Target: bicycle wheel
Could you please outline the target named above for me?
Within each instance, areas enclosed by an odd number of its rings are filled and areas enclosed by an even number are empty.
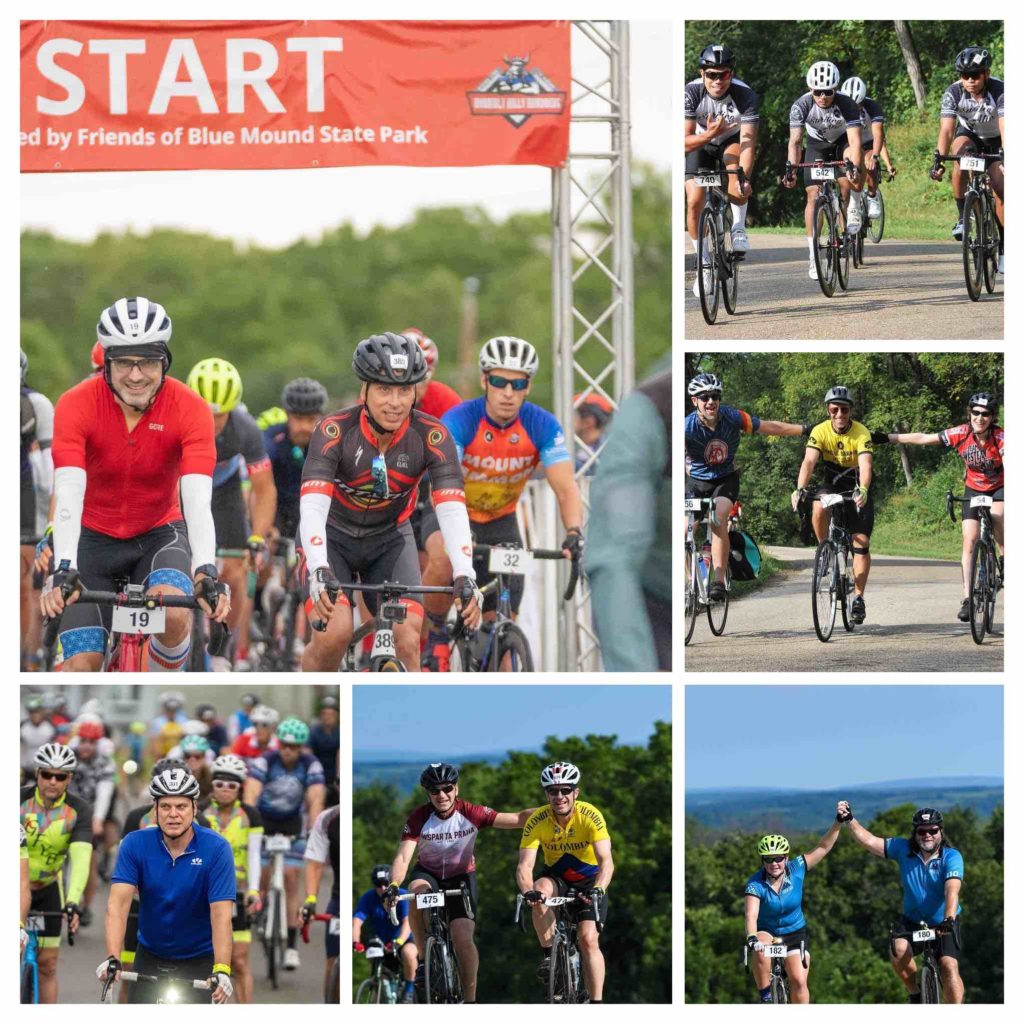
[[[24,1004],[38,1003],[37,975],[36,973],[37,969],[31,964],[25,962],[22,966],[20,989],[20,1002]]]
[[[977,193],[969,192],[966,198],[963,219],[964,230],[962,246],[965,277],[968,294],[972,301],[978,301],[980,297],[984,257],[984,231],[980,198]]]
[[[528,640],[520,627],[513,622],[503,622],[497,629],[493,657],[489,666],[489,671],[533,672],[534,668]],[[504,663],[507,667],[503,668]]]
[[[988,294],[992,294],[995,289],[996,277],[998,270],[999,240],[999,230],[993,207],[990,202],[986,202],[983,221],[985,254],[983,262],[983,271],[985,287]]]
[[[424,980],[424,988],[425,1000],[428,1004],[440,1004],[450,1002],[447,980],[446,963],[447,953],[441,941],[434,936],[427,936],[424,958],[425,969]]]
[[[721,283],[723,301],[726,310],[731,316],[736,314],[738,290],[738,273],[740,262],[734,255],[727,259],[723,259]]]
[[[832,297],[836,286],[837,266],[836,253],[831,244],[835,226],[835,217],[830,198],[820,193],[815,202],[813,213],[813,248],[819,286],[826,297]]]
[[[861,228],[858,232],[856,238],[856,250],[857,266],[864,266],[864,244],[867,228],[862,224]]]
[[[830,541],[824,540],[818,546],[815,557],[812,585],[812,611],[815,630],[820,641],[827,642],[830,638],[834,628],[838,597],[835,584],[835,553]]]
[[[568,1005],[574,1002],[573,982],[568,943],[564,937],[556,929],[551,948],[548,993],[548,1001],[552,1004]]]
[[[721,636],[724,631],[728,614],[730,593],[729,591],[730,575],[727,567],[725,574],[726,589],[724,599],[719,602],[709,602],[707,606],[707,615],[710,628],[714,636]]]
[[[939,1004],[941,1000],[941,993],[937,971],[934,965],[926,960],[922,966],[920,981],[921,997],[922,1004]]]
[[[871,218],[868,222],[868,233],[873,243],[878,244],[882,239],[884,231],[885,221],[885,213],[884,202],[881,188],[877,186],[875,198],[878,202],[880,209],[880,215],[876,218]]]
[[[852,620],[852,605],[855,595],[855,590],[850,567],[852,563],[852,553],[848,548],[844,554],[847,567],[846,572],[839,577],[841,586],[840,603],[843,625],[846,632],[852,632],[855,626]]]
[[[404,665],[398,658],[386,657],[384,658],[374,659],[371,665],[371,672],[405,672],[406,669]]]
[[[340,956],[335,961],[331,971],[325,991],[325,1003],[340,1004]]]
[[[702,311],[706,323],[713,325],[717,317],[719,301],[719,239],[716,232],[714,210],[706,204],[701,213],[698,226],[698,257],[697,261],[698,287]]]
[[[282,609],[281,664],[281,670],[288,672],[294,671],[295,628],[297,611],[300,601],[299,591],[289,590],[286,594]]]
[[[849,279],[849,268],[851,253],[855,244],[855,239],[850,237],[847,231],[847,223],[845,213],[840,205],[839,211],[835,218],[835,234],[833,242],[836,255],[836,275],[838,284],[841,290],[847,290]]]
[[[783,1005],[789,1004],[789,999],[788,986],[784,976],[773,974],[770,985],[771,989],[771,1003]]]
[[[972,636],[976,644],[983,644],[986,628],[987,593],[988,585],[987,560],[982,545],[978,542],[972,551],[970,573],[970,619]]]
[[[687,543],[684,553],[685,607],[685,617],[686,629],[684,645],[688,645],[694,632],[697,613],[697,598],[696,565],[693,546]]]
[[[264,947],[267,959],[267,975],[274,990],[279,989],[279,971],[283,954],[281,947],[280,928],[280,916],[282,909],[280,905],[279,894],[276,890],[271,890],[268,894],[268,909],[264,934]]]
[[[997,570],[996,557],[993,548],[988,547],[986,557],[986,576],[987,580],[985,625],[986,631],[990,634],[994,632],[993,627],[995,619],[995,610],[998,591],[997,582]]]
[[[363,980],[358,987],[354,1001],[357,1004],[375,1004],[381,1002],[381,990],[383,986],[380,983],[378,978],[374,976]],[[329,986],[326,992],[330,992]],[[331,1001],[329,998],[324,1001]]]

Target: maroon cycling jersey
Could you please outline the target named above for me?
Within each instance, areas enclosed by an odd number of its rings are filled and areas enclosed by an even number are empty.
[[[964,461],[966,468],[965,484],[973,490],[987,492],[996,490],[1004,486],[1003,456],[1004,452],[1004,429],[993,424],[984,443],[978,441],[969,424],[962,424],[939,432],[938,436],[942,444],[956,451]]]
[[[418,841],[418,865],[438,878],[442,879],[475,871],[474,845],[479,829],[492,826],[497,815],[495,810],[458,799],[450,813],[442,819],[430,803],[418,807],[410,815],[404,826],[401,839]]]
[[[426,472],[429,476],[435,506],[445,501],[466,502],[458,453],[449,431],[440,421],[415,409],[384,452],[388,485],[386,494],[375,484],[372,463],[379,451],[362,404],[325,416],[316,427],[310,442],[302,476],[301,494],[327,494],[332,498],[328,519],[329,525],[350,536],[359,538],[382,534],[407,520],[414,510],[419,480]]]

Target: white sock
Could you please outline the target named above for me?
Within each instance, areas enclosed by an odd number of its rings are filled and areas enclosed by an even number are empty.
[[[733,227],[745,228],[745,221],[747,212],[748,204],[744,203],[743,205],[732,205],[733,223]]]
[[[691,243],[695,254],[699,252],[699,244],[697,239],[690,238]]]
[[[160,643],[156,636],[151,637],[149,643],[149,656],[147,668],[151,672],[164,672],[183,671],[190,647],[190,635],[186,635],[184,641],[173,647],[166,647]]]
[[[814,241],[813,236],[808,236],[807,239],[809,257],[812,259],[814,258]]]

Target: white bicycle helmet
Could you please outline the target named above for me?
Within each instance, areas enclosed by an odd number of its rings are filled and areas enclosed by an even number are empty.
[[[244,760],[234,754],[226,754],[215,759],[212,765],[212,777],[237,781],[241,783],[247,779],[247,768]]]
[[[76,770],[78,764],[75,752],[70,748],[61,743],[51,742],[43,745],[37,750],[33,760],[36,768],[72,773]]]
[[[864,100],[866,96],[866,85],[861,78],[854,76],[845,80],[840,87],[840,92],[845,95],[851,98],[856,104],[860,105]]]
[[[490,339],[482,347],[479,357],[479,369],[485,373],[497,369],[521,371],[532,377],[539,369],[539,360],[536,350],[529,342],[515,336],[498,336]]]
[[[200,787],[198,781],[187,769],[177,768],[171,768],[163,771],[153,777],[149,787],[149,793],[154,801],[162,797],[183,797],[197,801],[200,794]]]
[[[820,89],[834,89],[839,85],[841,77],[838,67],[830,61],[818,61],[811,66],[806,76],[806,83],[809,90]]]
[[[151,345],[166,346],[171,337],[172,329],[171,321],[163,306],[144,297],[120,298],[101,313],[97,328],[97,339],[105,349],[134,349]]]
[[[555,762],[544,768],[541,773],[541,785],[545,788],[555,785],[569,785],[576,788],[580,782],[581,774],[578,768],[570,762]]]
[[[272,728],[276,726],[280,719],[278,712],[274,709],[264,705],[257,705],[249,714],[250,721],[255,725],[265,725]]]

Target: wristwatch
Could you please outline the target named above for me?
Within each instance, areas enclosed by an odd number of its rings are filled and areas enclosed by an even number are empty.
[[[198,566],[193,575],[204,574],[216,582],[218,579],[218,573],[216,565],[208,563]]]

